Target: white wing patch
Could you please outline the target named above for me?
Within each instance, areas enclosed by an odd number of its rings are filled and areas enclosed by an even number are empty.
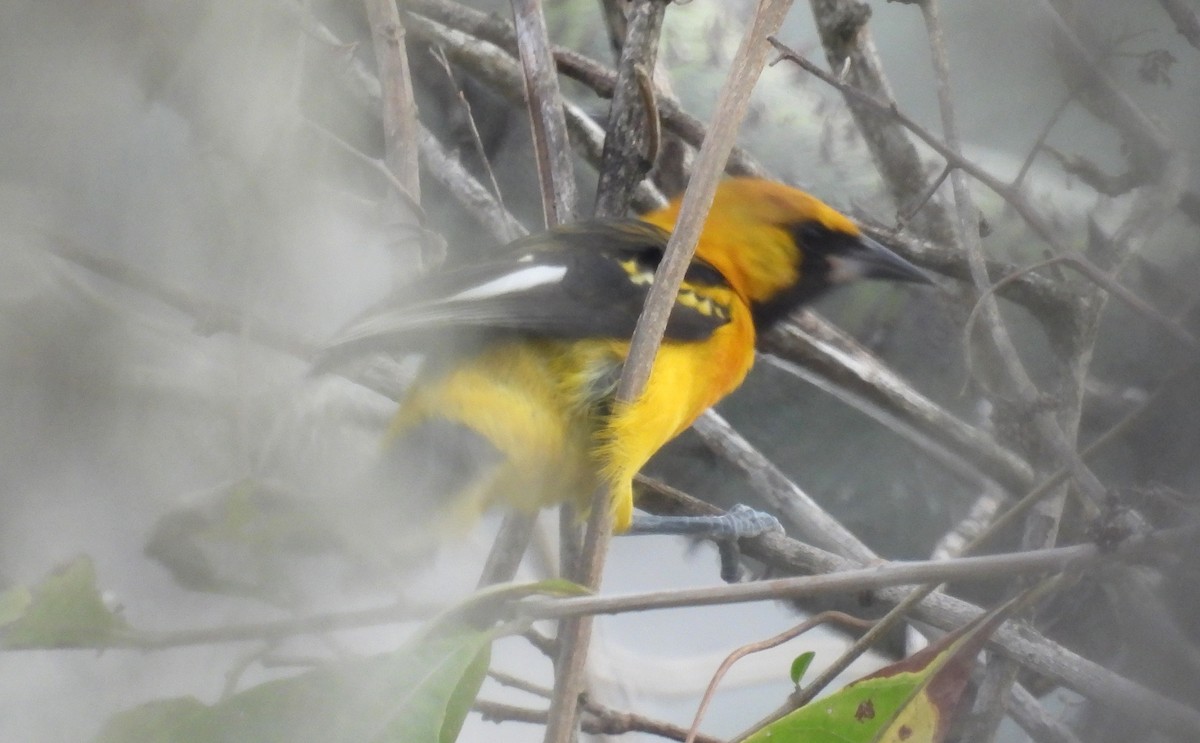
[[[442,301],[449,302],[475,300],[495,297],[507,294],[514,294],[541,286],[558,283],[564,277],[567,270],[566,266],[554,266],[540,265],[517,270],[449,297]]]

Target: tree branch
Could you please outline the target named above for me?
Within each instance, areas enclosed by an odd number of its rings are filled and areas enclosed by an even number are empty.
[[[628,212],[634,188],[652,167],[654,153],[650,152],[650,116],[657,127],[657,111],[646,106],[646,80],[653,74],[663,18],[667,4],[667,0],[638,0],[633,4],[619,63],[616,83],[610,106],[598,181],[595,214],[598,218],[623,216]]]
[[[1186,38],[1193,47],[1200,49],[1200,16],[1182,0],[1158,0],[1176,25],[1177,31]]]
[[[383,102],[382,120],[384,125],[385,161],[389,169],[402,183],[410,201],[419,203],[420,191],[417,149],[418,129],[416,110],[405,42],[405,34],[394,0],[364,0],[373,38]]]
[[[1033,471],[1022,458],[998,444],[991,436],[961,420],[921,394],[872,354],[847,335],[812,313],[806,312],[790,317],[760,339],[760,350],[795,362],[794,372],[807,378],[814,373],[827,381],[827,391],[840,396],[848,393],[874,405],[914,431],[916,437],[932,441],[945,448],[953,459],[931,453],[960,474],[965,466],[1015,492],[1027,490],[1033,483]]]
[[[511,52],[515,49],[515,37],[512,27],[498,18],[447,0],[408,0],[412,9],[450,27],[491,43]],[[570,49],[554,47],[553,52],[561,73],[584,84],[601,97],[611,97],[616,87],[616,73],[604,65]],[[665,130],[677,135],[693,147],[701,147],[705,134],[704,123],[683,109],[676,98],[655,85],[652,92]],[[743,148],[734,146],[726,168],[729,174],[765,176],[767,171]]]
[[[1064,648],[1032,629],[1012,627],[1010,622],[1000,629],[989,642],[991,646],[1037,673],[1157,729],[1169,730],[1188,739],[1200,739],[1200,711],[1160,695]],[[741,540],[743,553],[774,568],[796,574],[830,573],[867,567],[862,564],[774,533]],[[914,618],[947,631],[962,626],[983,613],[983,609],[936,591],[914,606]],[[642,495],[640,505],[656,513],[679,515],[710,515],[720,511],[708,503],[674,493],[650,490]],[[911,595],[911,589],[903,587],[878,589],[871,598],[893,605],[901,603]]]
[[[906,128],[957,169],[967,173],[1011,204],[1038,236],[1059,252],[1065,252],[1050,222],[1033,208],[1020,193],[973,162],[965,158],[954,148],[898,109],[896,105],[881,101],[831,75],[776,39],[772,39],[772,43],[784,59],[791,61],[841,92],[849,99],[855,100],[878,113],[892,118]]]
[[[914,215],[915,231],[937,242],[948,244],[953,242],[953,229],[944,205],[933,192],[925,193],[929,177],[919,154],[896,119],[842,91],[843,96],[898,210],[905,211],[916,205],[925,204],[924,211]],[[894,109],[895,102],[867,24],[871,8],[855,0],[812,0],[811,7],[830,68],[845,71],[839,78],[849,87],[860,91]]]
[[[834,593],[850,595],[892,587],[965,581],[983,581],[1002,577],[1029,576],[1083,569],[1109,557],[1110,553],[1095,544],[1080,545],[946,560],[896,561],[820,574],[687,589],[675,589],[634,594],[569,597],[532,597],[522,600],[515,609],[521,619],[540,620],[615,614],[686,607],[712,606],[760,601],[792,600]],[[1157,534],[1152,542],[1138,540],[1128,543],[1118,550],[1118,554],[1132,554],[1145,549],[1147,542],[1162,550],[1169,542],[1183,543],[1196,536],[1196,528],[1183,527],[1168,534]]]
[[[615,710],[588,699],[583,700],[583,707],[586,712],[581,724],[582,731],[590,735],[607,736],[631,733],[644,733],[681,742],[685,740],[688,731],[682,727],[633,713]],[[538,710],[481,699],[476,699],[472,708],[481,714],[485,721],[501,722],[508,721],[545,725],[550,713],[546,710]],[[719,739],[704,735],[697,737],[697,743],[723,743]]]
[[[497,92],[514,102],[524,102],[524,91],[521,73],[515,60],[500,48],[418,15],[409,15],[408,27],[411,32],[430,43],[441,46],[452,63],[463,67],[482,80],[492,85]],[[568,101],[563,101],[563,111],[568,129],[576,145],[589,162],[598,164],[601,156],[604,136],[603,131],[580,107]],[[637,185],[634,200],[639,209],[648,210],[664,205],[667,201],[650,183],[643,181]]]
[[[766,38],[778,28],[792,0],[760,0],[736,53],[716,102],[714,118],[698,155],[690,184],[684,195],[678,219],[667,246],[634,333],[615,396],[615,405],[626,405],[638,399],[646,386],[678,289],[692,258],[706,215],[749,102],[750,94],[766,63],[769,47]],[[563,651],[559,658],[558,686],[545,743],[567,743],[577,697],[580,692],[591,621],[584,619],[564,625]],[[611,494],[602,486],[593,498],[581,562],[580,583],[591,588],[597,588],[612,528]]]
[[[546,226],[551,227],[573,221],[577,212],[577,196],[561,96],[554,62],[551,55],[541,0],[512,0],[514,22],[533,137],[535,156]]]

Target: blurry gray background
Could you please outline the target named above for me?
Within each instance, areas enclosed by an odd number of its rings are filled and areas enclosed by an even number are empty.
[[[34,584],[73,555],[90,555],[107,596],[136,628],[167,630],[286,616],[293,610],[352,608],[386,600],[398,590],[443,598],[468,592],[487,542],[486,528],[438,563],[439,577],[396,587],[345,555],[273,548],[332,513],[348,544],[371,517],[336,485],[370,458],[389,403],[342,381],[308,377],[306,360],[266,347],[257,334],[270,329],[316,344],[395,286],[393,275],[416,262],[416,247],[396,243],[379,207],[384,184],[328,141],[311,122],[378,156],[378,120],[336,94],[340,64],[373,60],[358,3],[312,3],[313,14],[358,47],[331,48],[302,31],[286,1],[134,0],[122,3],[3,0],[0,7],[0,585]],[[965,511],[975,494],[838,402],[776,371],[762,368],[722,410],[871,545],[887,556],[918,556]],[[0,653],[0,741],[87,740],[113,712],[156,698],[190,694],[214,702],[246,645],[229,644],[154,652],[23,651]],[[949,2],[943,7],[961,124],[971,155],[1003,178],[1011,177],[1066,91],[1038,2]],[[778,173],[836,204],[889,222],[894,215],[837,96],[783,63],[763,75],[743,142]],[[788,627],[794,619],[782,606],[751,606],[604,619],[600,631],[623,682],[666,669],[665,689],[614,691],[610,702],[687,724],[698,692],[725,651]],[[1153,0],[1076,2],[1102,47],[1114,49],[1110,71],[1189,153],[1200,147],[1200,61]],[[823,308],[884,354],[922,390],[973,417],[973,402],[960,396],[958,329],[931,301],[905,304],[903,295],[868,289],[834,299]],[[662,63],[676,94],[704,118],[747,13],[746,3],[694,0],[668,10]],[[923,25],[914,7],[874,0],[872,28],[901,107],[937,132],[938,119]],[[712,550],[659,538],[616,541],[605,586],[613,592],[710,584],[717,580]],[[1107,462],[1120,481],[1196,485],[1193,442],[1199,427],[1186,404]],[[474,103],[508,203],[531,227],[537,223],[525,124],[482,96]],[[1100,365],[1122,389],[1143,390],[1162,376],[1170,357],[1133,317],[1131,329],[1100,345]],[[1151,291],[1192,296],[1197,275],[1195,225],[1181,220],[1145,250]],[[774,707],[787,691],[788,652],[761,671],[760,686],[719,698],[709,731],[730,735]],[[313,508],[264,517],[262,544],[247,544],[220,531],[231,498],[270,491],[302,492]],[[1123,162],[1118,137],[1076,105],[1057,124],[1048,143],[1117,171]],[[598,8],[590,0],[546,1],[552,40],[609,59]],[[749,497],[686,438],[658,466],[685,487],[736,500]],[[1066,225],[1079,224],[1098,196],[1042,158],[1034,185]],[[491,244],[431,185],[425,193],[432,228],[447,234],[452,259],[478,254]],[[201,309],[190,313],[61,257],[65,252],[99,256],[132,268],[149,286]],[[1037,256],[1001,204],[981,192],[981,203],[998,236],[986,243],[999,257]],[[796,3],[781,38],[816,60],[823,59],[806,3]],[[1167,84],[1145,82],[1133,53],[1165,49],[1178,61]],[[537,728],[473,722],[463,740],[541,739]],[[352,647],[390,648],[406,630],[390,626],[346,639]],[[532,665],[548,681],[548,664],[514,641],[499,665]],[[251,668],[242,684],[290,671]],[[430,80],[439,74],[425,53],[413,63]],[[703,657],[698,668],[670,670],[693,655]],[[421,104],[435,132],[438,105]],[[310,641],[293,649],[298,655],[322,649]],[[1161,463],[1145,459],[1145,448],[1164,453]],[[505,3],[479,3],[506,17]],[[689,700],[666,693],[687,686]]]

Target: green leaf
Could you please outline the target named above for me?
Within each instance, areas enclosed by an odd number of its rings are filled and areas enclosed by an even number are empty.
[[[26,586],[18,585],[0,593],[0,629],[12,623],[24,615],[32,601],[32,594]]]
[[[980,648],[1015,604],[1009,602],[915,654],[859,680],[828,696],[817,700],[756,731],[746,739],[748,743],[942,743]],[[797,678],[796,667],[801,664],[802,656],[792,663],[793,681]]]
[[[56,570],[28,594],[28,601],[19,615],[7,622],[0,640],[4,647],[16,649],[80,647],[103,647],[109,644],[116,633],[128,625],[106,606],[96,586],[95,568],[90,558],[80,557]],[[2,613],[11,616],[25,600],[18,588],[4,593]]]
[[[495,626],[509,603],[534,594],[577,595],[585,590],[564,580],[527,584],[493,586],[478,592],[415,632],[399,650],[377,656],[337,660],[293,677],[260,684],[207,707],[193,699],[159,700],[119,714],[110,719],[95,743],[314,743],[454,743],[485,676],[490,660],[491,643],[503,630]]]
[[[444,719],[439,738],[439,743],[453,743],[457,738],[462,726],[475,700],[490,665],[490,644],[476,656],[473,663],[467,668],[456,687],[447,700]]]
[[[801,654],[794,659],[791,665],[790,672],[790,676],[794,684],[799,686],[802,679],[815,657],[815,652],[808,651]]]
[[[827,697],[816,700],[775,722],[758,730],[747,739],[746,743],[777,743],[793,741],[807,743],[863,743],[874,740],[894,713],[910,695],[913,685],[912,679],[891,677],[884,679],[872,679],[855,683]]]
[[[192,697],[185,697],[153,701],[113,716],[96,739],[94,743],[213,743],[221,740],[218,725],[211,708]]]
[[[232,743],[252,740],[258,743],[452,743],[458,732],[487,670],[493,632],[460,631],[409,644],[389,654],[337,661],[294,677],[261,684],[208,707],[190,699],[160,700],[113,716],[95,743]]]

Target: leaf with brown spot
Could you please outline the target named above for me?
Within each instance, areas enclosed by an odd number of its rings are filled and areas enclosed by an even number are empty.
[[[872,700],[868,699],[859,704],[855,712],[855,719],[860,722],[865,719],[873,719],[875,716],[874,706]]]
[[[759,729],[746,739],[747,743],[942,743],[979,652],[988,638],[1005,618],[1014,604],[1010,602],[911,656],[850,684],[832,695],[816,700],[769,725]]]

